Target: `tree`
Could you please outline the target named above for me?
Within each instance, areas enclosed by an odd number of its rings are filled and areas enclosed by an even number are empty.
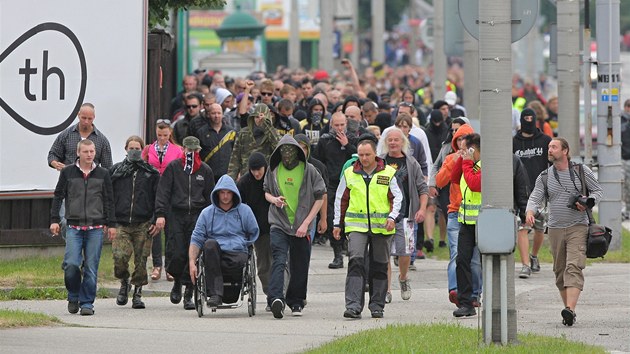
[[[149,0],[149,28],[152,29],[159,25],[165,25],[169,18],[169,11],[172,10],[187,9],[190,7],[200,7],[212,9],[222,9],[225,4],[225,0]]]

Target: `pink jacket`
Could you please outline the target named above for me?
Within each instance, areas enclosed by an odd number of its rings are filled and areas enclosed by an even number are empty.
[[[157,141],[152,144],[145,146],[142,155],[145,160],[159,171],[160,175],[162,175],[165,169],[170,162],[177,159],[181,159],[183,156],[183,151],[182,147],[173,143],[169,143],[166,153],[161,162],[160,162],[155,146],[157,143]]]

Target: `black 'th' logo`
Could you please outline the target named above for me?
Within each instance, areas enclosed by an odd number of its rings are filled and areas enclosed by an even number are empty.
[[[64,114],[64,121],[53,127],[44,127],[33,123],[18,113],[0,97],[0,106],[5,111],[22,126],[35,133],[41,135],[52,135],[60,132],[70,125],[75,118],[83,101],[85,95],[87,83],[87,66],[84,51],[76,35],[67,27],[58,23],[48,22],[37,25],[26,32],[19,37],[0,54],[0,64],[17,48],[26,41],[39,33],[47,31],[55,31],[60,33],[67,37],[71,42],[76,50],[80,67],[80,75],[81,79],[77,97],[71,112],[66,116]],[[19,68],[18,74],[24,76],[24,83],[23,90],[25,98],[29,101],[35,102],[39,99],[43,101],[48,100],[48,80],[50,76],[55,76],[59,83],[59,100],[66,100],[66,79],[63,71],[58,67],[49,65],[49,51],[43,49],[41,71],[32,63],[30,58],[25,59],[23,66]],[[31,88],[32,80],[37,80],[39,74],[41,77],[41,96]]]

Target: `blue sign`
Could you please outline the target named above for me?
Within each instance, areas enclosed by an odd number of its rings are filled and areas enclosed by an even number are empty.
[[[601,97],[601,101],[603,102],[607,102],[609,101],[609,97],[611,96],[608,95],[602,95]]]
[[[619,98],[619,96],[617,95],[612,95],[611,98],[612,98],[612,102],[618,102]]]

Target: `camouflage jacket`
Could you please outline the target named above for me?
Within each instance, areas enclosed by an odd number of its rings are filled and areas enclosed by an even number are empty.
[[[248,172],[248,160],[251,153],[256,152],[262,153],[268,161],[271,154],[276,147],[280,138],[278,131],[273,126],[271,120],[265,119],[263,125],[259,128],[263,131],[255,135],[254,118],[251,114],[248,120],[248,126],[241,129],[236,138],[229,163],[227,174],[235,180],[239,175],[241,176]]]

